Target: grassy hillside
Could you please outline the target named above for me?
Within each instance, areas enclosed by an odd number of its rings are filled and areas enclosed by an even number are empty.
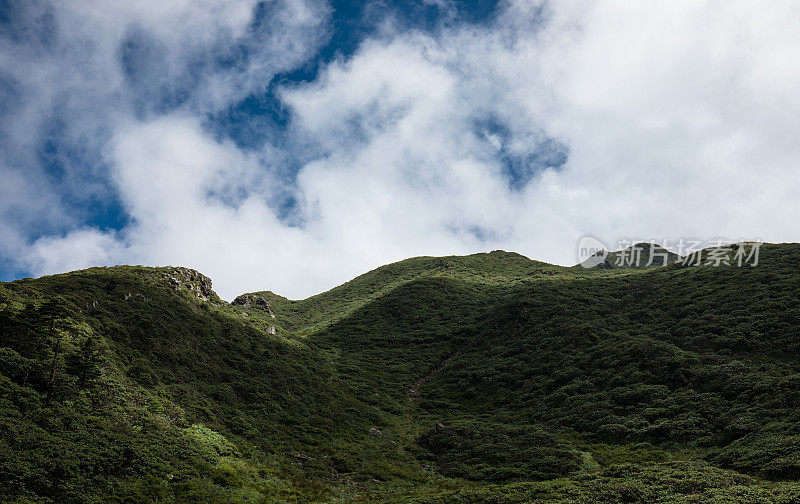
[[[187,268],[103,267],[0,285],[0,501],[57,503],[324,502],[796,502],[800,497],[800,284],[800,245],[764,245],[758,267],[670,265],[652,268],[561,268],[502,251],[462,257],[416,258],[378,268],[328,292],[296,302],[267,291],[249,294],[228,305],[214,294],[208,279]]]

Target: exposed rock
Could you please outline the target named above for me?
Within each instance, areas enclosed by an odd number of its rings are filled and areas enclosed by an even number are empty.
[[[378,429],[374,427],[373,427],[369,429],[369,434],[376,437],[381,437],[383,436],[382,432]]]
[[[218,299],[216,294],[212,289],[212,283],[210,279],[204,275],[193,269],[182,267],[175,267],[162,275],[176,291],[187,290],[195,297],[204,301],[208,301],[212,299]]]
[[[276,327],[274,326],[268,326],[267,329],[267,333],[273,335],[277,334],[276,333]]]
[[[241,306],[245,308],[258,308],[264,310],[266,310],[271,318],[275,318],[275,316],[271,309],[269,302],[260,294],[249,293],[247,294],[243,294],[234,299],[231,305]]]

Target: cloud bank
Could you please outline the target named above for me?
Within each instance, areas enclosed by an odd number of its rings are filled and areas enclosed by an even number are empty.
[[[800,67],[792,57],[800,51],[800,11],[794,2],[772,2],[768,9],[745,2],[668,2],[640,6],[626,2],[510,2],[498,4],[492,17],[481,23],[442,22],[423,29],[387,18],[351,52],[319,62],[318,53],[331,40],[333,8],[313,1],[97,3],[89,0],[64,4],[33,3],[15,10],[13,25],[25,27],[0,38],[1,131],[0,252],[7,270],[45,274],[100,264],[181,264],[209,273],[223,298],[266,288],[296,298],[316,293],[380,264],[416,255],[460,254],[502,248],[559,264],[573,264],[578,237],[590,233],[611,242],[621,238],[729,237],[797,241],[800,144]],[[239,109],[258,131],[258,113],[242,106],[270,91],[279,110],[276,130],[255,147],[245,144],[209,120]],[[309,79],[285,78],[311,63],[319,65]]]

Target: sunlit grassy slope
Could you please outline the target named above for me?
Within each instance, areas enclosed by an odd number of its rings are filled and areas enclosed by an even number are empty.
[[[0,502],[102,502],[219,503],[304,502],[796,502],[800,494],[800,275],[800,245],[764,245],[758,267],[684,267],[678,264],[646,269],[563,268],[502,251],[462,257],[416,258],[378,268],[328,292],[295,302],[269,292],[253,293],[230,305],[217,298],[203,276],[183,268],[103,267],[0,285]]]

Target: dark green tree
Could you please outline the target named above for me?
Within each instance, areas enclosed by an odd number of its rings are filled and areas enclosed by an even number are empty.
[[[80,390],[89,385],[100,376],[100,369],[98,365],[98,360],[97,339],[91,335],[83,339],[83,340],[77,352],[70,354],[66,357],[66,371],[78,378],[78,383]]]
[[[82,330],[74,321],[78,316],[69,306],[68,302],[61,296],[55,296],[42,304],[38,310],[38,321],[32,321],[33,330],[37,333],[38,339],[45,344],[39,347],[45,351],[48,362],[48,367],[46,383],[46,402],[50,401],[53,394],[57,371],[63,351],[64,343],[66,339]]]

